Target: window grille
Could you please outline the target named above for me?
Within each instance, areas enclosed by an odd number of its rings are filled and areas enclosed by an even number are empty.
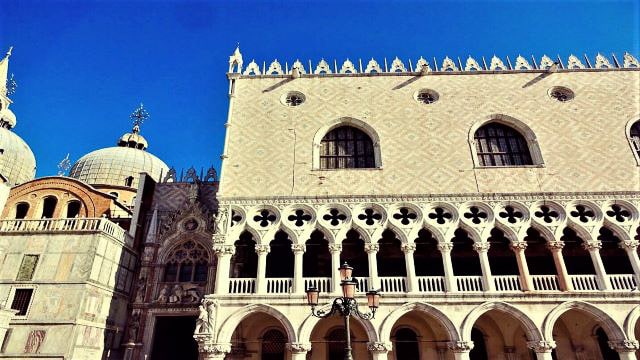
[[[26,316],[33,292],[33,289],[16,289],[14,295],[12,303],[11,308],[18,311],[17,316]]]
[[[332,130],[325,135],[321,142],[320,161],[320,169],[366,168],[375,168],[375,159],[373,145],[372,141],[367,134],[360,130],[349,126],[343,126]]]
[[[166,282],[206,282],[209,265],[208,260],[209,255],[205,248],[201,245],[193,241],[187,241],[172,250],[167,260],[164,276]]]
[[[638,121],[633,124],[630,130],[630,140],[632,144],[634,150],[639,157],[640,155],[640,121]]]
[[[17,276],[16,281],[28,281],[32,280],[39,257],[38,255],[24,255]]]
[[[474,136],[476,146],[478,161],[480,166],[510,166],[533,165],[527,142],[523,136],[513,129],[505,125],[496,123],[492,123],[481,127],[477,130]]]

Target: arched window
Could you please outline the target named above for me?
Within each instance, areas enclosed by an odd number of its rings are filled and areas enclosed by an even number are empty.
[[[282,331],[275,329],[266,331],[262,337],[262,344],[261,348],[262,352],[261,360],[285,360],[285,346],[287,341],[285,336]]]
[[[42,214],[41,218],[52,218],[54,214],[57,203],[57,199],[53,196],[49,196],[44,199],[43,203],[43,207]]]
[[[16,205],[16,212],[15,219],[23,219],[27,216],[29,208],[29,204],[27,203],[21,202]]]
[[[320,169],[366,168],[375,168],[375,159],[373,143],[370,137],[362,131],[356,128],[349,126],[341,126],[330,131],[325,135],[321,142],[320,155]]]
[[[75,218],[79,216],[81,208],[81,204],[80,201],[75,200],[71,200],[67,205],[67,209],[66,218]]]
[[[133,183],[134,177],[132,176],[128,176],[130,177],[125,178],[125,186],[131,187]]]
[[[533,163],[526,139],[518,132],[510,127],[502,124],[493,122],[481,127],[475,132],[474,137],[478,161],[479,166],[510,166],[533,165]]]
[[[629,139],[633,149],[638,157],[640,157],[640,121],[636,121],[630,128]]]
[[[187,241],[171,251],[166,261],[164,279],[165,282],[194,282],[201,283],[206,282],[207,278],[209,257],[205,248],[201,245],[193,241]]]

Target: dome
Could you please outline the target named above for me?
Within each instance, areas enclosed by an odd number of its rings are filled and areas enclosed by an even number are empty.
[[[34,155],[32,151],[25,141],[17,135],[5,127],[0,127],[0,174],[7,178],[10,186],[20,184],[34,179],[36,167],[36,163]]]
[[[0,125],[4,126],[5,127],[11,128],[15,127],[17,120],[16,122],[16,117],[15,115],[10,109],[2,107],[2,103],[0,101]]]
[[[158,182],[162,174],[166,174],[170,168],[161,160],[155,156],[143,150],[129,147],[119,146],[100,149],[92,152],[80,158],[72,167],[70,171],[69,176],[80,180],[92,185],[102,185],[121,186],[137,188],[139,176],[139,173],[145,172]]]
[[[146,140],[143,136],[139,134],[139,126],[135,125],[131,133],[126,133],[120,138],[118,142],[118,146],[129,147],[144,150],[149,146]]]

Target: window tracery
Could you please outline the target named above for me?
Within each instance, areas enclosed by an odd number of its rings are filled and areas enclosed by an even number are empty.
[[[166,282],[206,282],[208,269],[209,257],[205,248],[195,241],[189,240],[173,249],[167,258],[165,268],[165,275],[164,277]]]
[[[320,169],[366,168],[375,168],[375,160],[373,143],[370,137],[362,131],[353,127],[347,126],[343,126],[334,129],[328,132],[321,141],[320,162]]]
[[[510,166],[533,165],[527,142],[523,136],[518,132],[510,127],[499,123],[490,123],[479,128],[475,133],[474,138],[477,152],[478,160],[480,166]]]

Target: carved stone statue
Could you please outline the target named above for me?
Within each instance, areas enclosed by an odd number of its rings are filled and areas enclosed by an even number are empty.
[[[198,308],[199,312],[198,317],[196,320],[196,326],[194,332],[197,334],[206,333],[210,333],[210,327],[209,314],[207,304],[203,299]]]
[[[131,343],[135,343],[136,339],[137,339],[140,326],[140,313],[138,312],[133,312],[131,320],[129,324],[129,342]]]
[[[184,294],[184,290],[182,286],[179,284],[177,284],[173,287],[171,296],[169,298],[169,302],[172,303],[181,303]]]
[[[219,233],[225,233],[226,231],[227,224],[228,220],[228,216],[227,209],[225,208],[220,208],[218,212],[218,214],[216,218],[216,231]]]
[[[169,299],[169,286],[165,284],[161,289],[156,300],[156,302],[161,303],[167,303]]]
[[[46,335],[46,330],[34,330],[29,333],[25,346],[24,351],[26,353],[38,353]]]
[[[136,293],[135,302],[139,303],[144,302],[145,295],[146,289],[146,278],[142,277],[143,278],[139,278],[136,287]]]

